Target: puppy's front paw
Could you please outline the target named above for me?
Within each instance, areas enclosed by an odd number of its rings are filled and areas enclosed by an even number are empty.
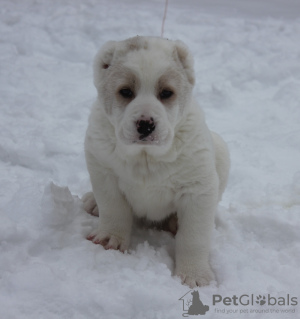
[[[212,271],[209,265],[208,265],[204,267],[199,267],[199,269],[194,269],[188,268],[186,269],[182,268],[180,269],[176,269],[176,275],[178,275],[181,279],[183,284],[187,285],[191,288],[193,288],[197,286],[202,286],[209,285],[209,283],[215,279],[214,273]]]
[[[129,245],[129,238],[115,234],[110,234],[109,232],[105,232],[100,230],[95,230],[86,238],[91,241],[95,244],[99,244],[103,246],[106,250],[110,249],[119,250],[123,252],[128,249]]]
[[[84,208],[86,212],[90,214],[95,216],[99,216],[98,206],[97,205],[93,192],[88,192],[82,197],[82,201],[84,204]]]

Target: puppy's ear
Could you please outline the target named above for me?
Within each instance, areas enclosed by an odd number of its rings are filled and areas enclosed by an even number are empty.
[[[116,41],[110,41],[106,43],[105,43],[98,53],[96,55],[94,59],[94,84],[97,88],[100,81],[101,81],[102,71],[105,70],[109,68],[113,59],[113,58],[117,43]]]
[[[175,43],[174,58],[181,64],[187,76],[187,78],[189,82],[193,87],[195,83],[194,67],[193,69],[193,67],[194,63],[193,58],[186,45],[182,42],[178,40]]]

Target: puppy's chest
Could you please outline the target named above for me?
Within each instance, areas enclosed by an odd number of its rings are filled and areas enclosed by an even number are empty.
[[[119,177],[119,188],[124,195],[131,206],[135,215],[139,217],[145,217],[151,220],[162,220],[170,214],[175,211],[174,202],[174,191],[172,185],[169,180],[154,179],[149,176],[149,179],[146,177],[142,179],[137,177],[130,178],[126,177]]]

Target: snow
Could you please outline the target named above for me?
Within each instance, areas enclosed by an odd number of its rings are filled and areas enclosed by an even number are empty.
[[[160,35],[164,4],[162,0],[142,1],[66,0],[60,1],[2,0],[0,12],[0,112],[0,299],[1,319],[30,318],[148,318],[182,318],[182,302],[178,300],[190,290],[172,275],[174,268],[174,239],[169,233],[135,228],[129,252],[108,251],[84,239],[98,221],[84,212],[79,198],[91,188],[84,158],[83,143],[89,111],[96,94],[92,81],[92,60],[96,52],[105,41],[123,39],[136,35]],[[300,296],[300,165],[300,3],[296,0],[256,1],[219,0],[169,1],[164,37],[183,40],[194,54],[197,81],[194,93],[204,109],[209,127],[222,135],[229,145],[232,162],[230,180],[216,216],[211,262],[218,281],[198,289],[202,301],[211,307],[204,318],[299,318],[300,306],[259,308],[295,310],[295,313],[242,314],[243,306],[212,306],[212,297],[215,293],[224,297],[245,294],[281,296]],[[238,309],[236,314],[216,313],[216,307],[222,309]]]

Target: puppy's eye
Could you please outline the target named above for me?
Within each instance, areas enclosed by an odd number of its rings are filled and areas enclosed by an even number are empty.
[[[134,97],[134,93],[129,89],[127,88],[123,88],[125,89],[121,89],[119,92],[119,93],[123,98],[130,99]]]
[[[172,91],[168,90],[164,90],[160,92],[159,96],[161,100],[165,100],[171,98],[169,97],[173,96],[174,93]]]

